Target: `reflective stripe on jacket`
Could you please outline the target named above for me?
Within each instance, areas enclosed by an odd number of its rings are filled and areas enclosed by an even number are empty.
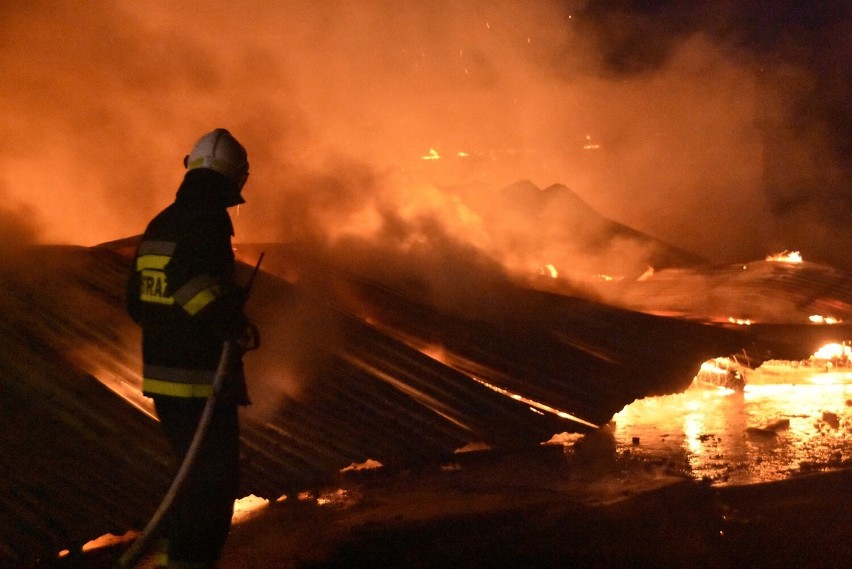
[[[178,397],[209,397],[212,393],[212,388],[215,372],[204,370],[198,370],[150,365],[143,365],[143,391],[148,394],[164,395]]]
[[[223,294],[223,289],[219,278],[206,274],[202,274],[191,278],[172,294],[168,293],[169,289],[166,268],[171,260],[177,244],[173,242],[163,241],[142,241],[139,246],[136,262],[136,269],[140,274],[140,301],[168,305],[176,303],[190,315],[195,315]]]
[[[225,339],[229,338],[244,322],[240,292],[234,283],[234,257],[231,241],[233,230],[226,208],[211,207],[203,193],[196,199],[182,199],[180,197],[151,221],[141,239],[132,266],[127,291],[128,312],[142,326],[143,392],[147,395],[165,395],[179,397],[209,397]],[[242,374],[242,365],[237,365],[228,371],[228,375]]]

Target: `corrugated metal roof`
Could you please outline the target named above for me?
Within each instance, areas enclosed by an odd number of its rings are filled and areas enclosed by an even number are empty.
[[[495,319],[474,319],[443,313],[419,299],[407,297],[361,278],[327,268],[321,291],[293,285],[267,273],[259,277],[248,309],[264,333],[262,348],[245,356],[251,393],[256,402],[243,413],[243,491],[272,498],[331,482],[344,467],[372,458],[392,468],[443,460],[471,441],[506,447],[539,444],[558,432],[588,428],[488,388],[479,380],[599,424],[637,396],[674,391],[688,384],[703,359],[735,351],[745,339],[741,334],[693,323],[640,314],[585,301],[519,288],[513,291],[512,312]],[[19,562],[45,558],[104,534],[142,527],[160,499],[174,471],[155,421],[92,379],[92,375],[133,391],[139,384],[138,331],[122,310],[130,242],[97,248],[39,247],[29,259],[33,265],[7,270],[0,296],[0,325],[5,339],[0,347],[0,437],[4,450],[0,464],[0,560]]]
[[[110,381],[137,382],[139,376],[117,377],[138,363],[137,333],[123,312],[123,292],[129,259],[107,249],[56,248],[34,250],[33,265],[3,276],[7,283],[0,298],[0,322],[5,338],[0,351],[3,454],[0,463],[0,501],[3,505],[0,541],[0,559],[15,564],[50,558],[64,548],[74,549],[99,535],[142,527],[163,494],[174,470],[155,422],[96,381],[89,372]],[[497,444],[537,443],[566,428],[565,420],[531,411],[528,406],[502,396],[340,311],[335,313],[338,343],[323,356],[323,364],[302,387],[298,397],[283,398],[272,414],[244,414],[244,491],[272,497],[322,484],[334,478],[342,467],[371,458],[391,466],[439,460],[470,440],[486,439]],[[282,281],[269,277],[262,286],[267,302],[293,303],[294,290]],[[274,352],[278,346],[273,342],[263,350]]]

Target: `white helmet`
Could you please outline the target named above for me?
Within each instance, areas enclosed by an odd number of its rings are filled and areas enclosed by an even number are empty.
[[[246,150],[226,129],[218,128],[204,135],[197,141],[189,154],[185,158],[184,162],[187,170],[206,168],[220,172],[236,183],[238,190],[241,190],[247,180],[249,167]]]

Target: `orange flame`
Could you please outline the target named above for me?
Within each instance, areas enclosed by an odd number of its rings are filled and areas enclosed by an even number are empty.
[[[842,320],[834,317],[829,316],[815,315],[809,316],[809,321],[816,324],[829,324],[827,325],[836,324],[842,322]]]
[[[786,250],[782,252],[774,255],[770,255],[766,257],[766,261],[774,262],[797,263],[802,263],[803,259],[799,251],[788,251]]]
[[[558,271],[553,264],[546,264],[542,270],[542,274],[546,275],[554,279],[558,278]]]

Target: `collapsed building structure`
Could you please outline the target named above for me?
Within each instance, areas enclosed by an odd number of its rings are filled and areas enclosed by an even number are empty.
[[[699,310],[678,318],[654,314],[647,295],[631,309],[602,301],[519,282],[501,283],[502,294],[479,309],[457,311],[435,303],[421,283],[394,287],[291,247],[277,246],[267,252],[270,260],[256,282],[248,313],[263,331],[263,347],[245,358],[254,404],[243,411],[243,493],[272,498],[329,485],[346,469],[371,461],[392,469],[439,463],[468,445],[508,449],[539,445],[561,432],[585,433],[607,423],[616,412],[635,399],[685,390],[705,359],[747,351],[755,357],[802,357],[812,351],[807,341],[827,328],[784,323],[782,327],[744,327],[700,317]],[[50,558],[65,550],[73,553],[94,537],[144,527],[175,471],[146,399],[140,396],[139,332],[123,311],[125,283],[135,238],[92,247],[37,246],[14,267],[4,271],[0,315],[4,341],[0,350],[0,434],[4,450],[0,468],[0,560],[18,563]],[[852,304],[844,287],[818,279],[798,278],[775,288],[777,296],[795,294],[838,306]],[[249,262],[256,251],[246,246],[237,252]],[[239,264],[246,275],[252,264]]]

